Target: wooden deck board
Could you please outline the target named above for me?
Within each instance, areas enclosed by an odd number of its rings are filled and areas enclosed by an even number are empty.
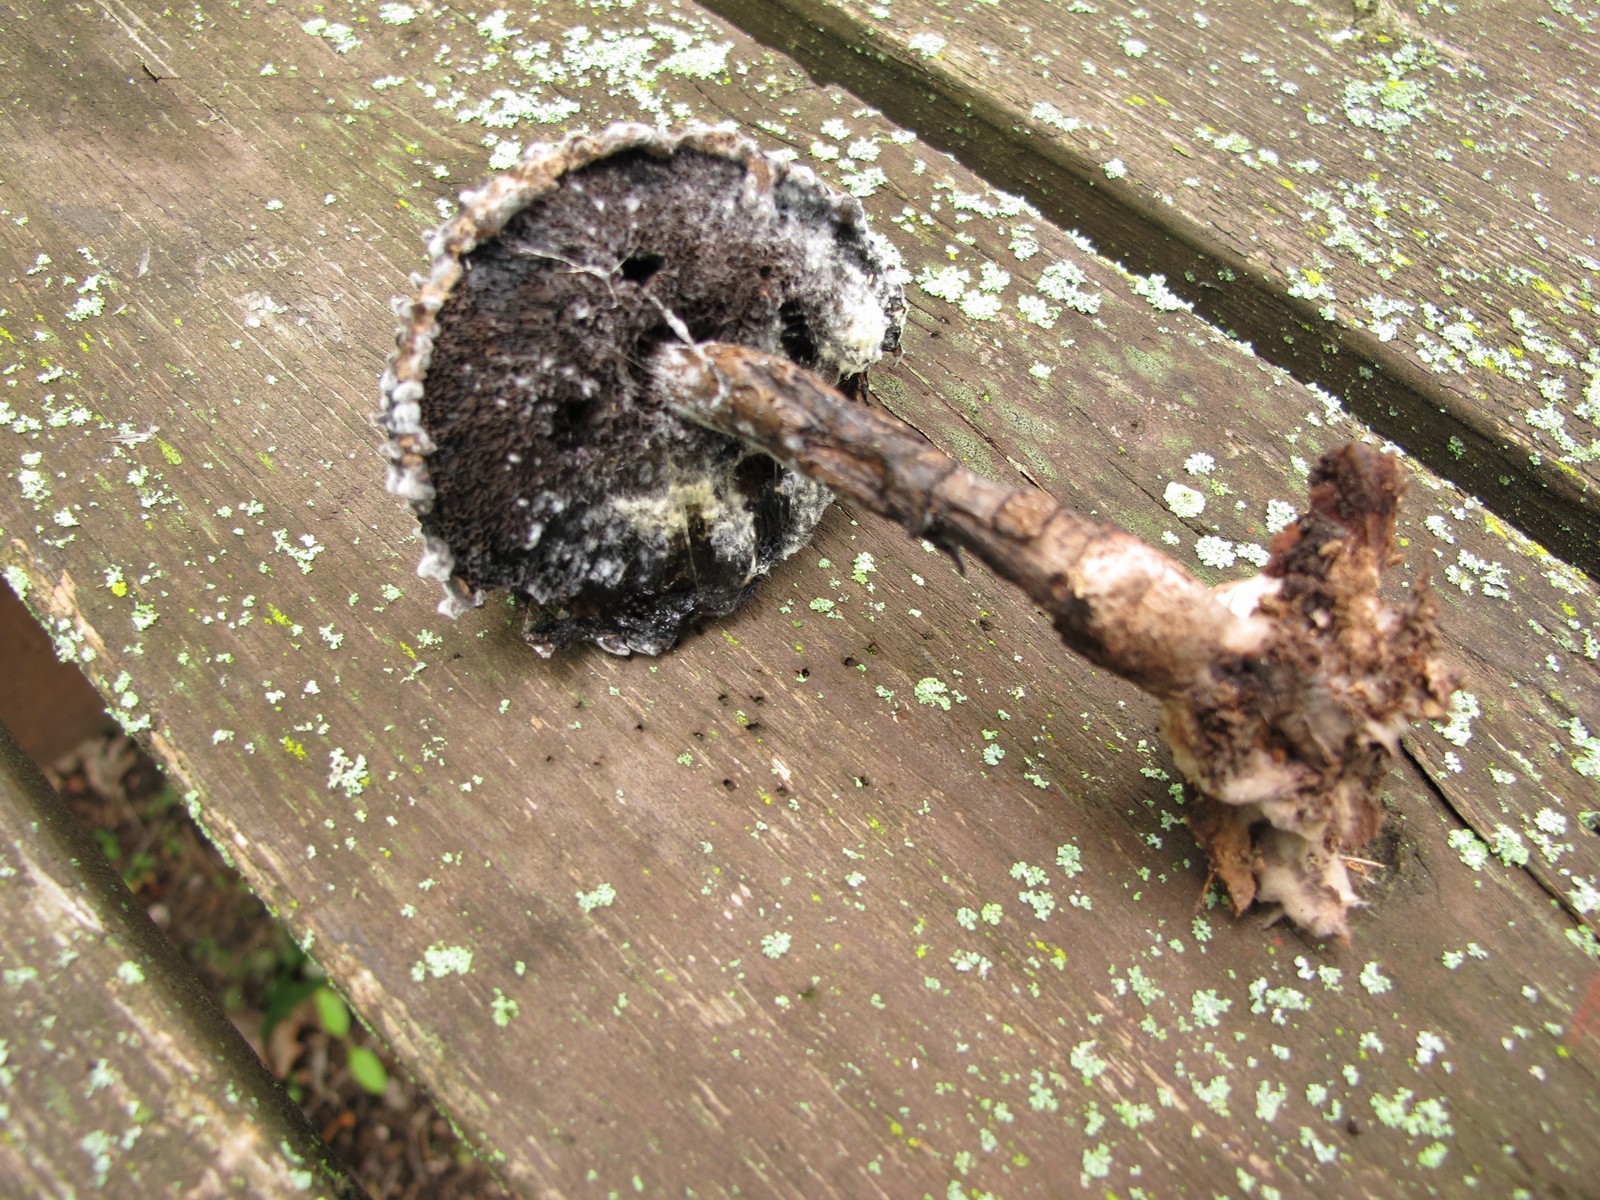
[[[821,78],[850,88],[998,184],[1028,196],[1054,221],[1086,232],[1106,254],[1146,272],[1158,272],[1220,327],[1235,330],[1266,357],[1344,397],[1362,418],[1555,551],[1593,573],[1600,560],[1600,332],[1595,301],[1600,269],[1593,215],[1600,203],[1600,78],[1595,12],[1577,6],[1548,11],[1481,3],[1410,6],[1233,0],[1201,6],[1089,4],[833,0],[711,0],[710,6],[793,54]]]
[[[0,988],[7,1014],[0,1039],[0,1106],[4,1107],[0,1173],[17,1195],[51,1197],[90,1194],[214,1197],[257,1195],[320,1197],[360,1195],[299,1109],[270,1075],[181,958],[150,922],[79,824],[5,730],[0,726],[0,812],[6,835],[0,858]]]
[[[648,15],[554,3],[502,23],[431,13],[392,26],[369,7],[268,7],[138,20],[125,8],[30,9],[3,51],[28,103],[10,108],[2,253],[8,287],[1,499],[7,577],[123,715],[183,778],[198,817],[421,1079],[526,1193],[943,1195],[951,1184],[1012,1197],[1099,1187],[1207,1197],[1252,1179],[1290,1192],[1305,1178],[1385,1197],[1461,1185],[1579,1195],[1595,1158],[1594,965],[1574,943],[1600,853],[1578,815],[1593,806],[1594,650],[1600,607],[1592,584],[1420,469],[1407,510],[1407,571],[1435,571],[1481,714],[1443,737],[1419,730],[1354,948],[1318,947],[1196,905],[1205,882],[1142,697],[1067,657],[1030,605],[842,507],[741,613],[659,660],[530,656],[502,602],[451,625],[434,615],[409,517],[382,491],[368,415],[391,325],[384,301],[422,261],[414,236],[444,215],[435,204],[485,171],[484,138],[519,142],[622,115],[738,120],[853,183],[918,278],[904,361],[873,376],[880,400],[985,471],[1039,483],[1194,560],[1199,537],[1264,545],[1269,501],[1301,500],[1297,462],[1361,430],[1347,417],[956,165],[692,8]],[[1038,291],[1045,267],[1076,263],[1092,315]],[[1520,837],[1529,869],[1462,861],[1464,822],[1513,858]],[[1204,514],[1180,521],[1162,501],[1174,481],[1206,495]]]

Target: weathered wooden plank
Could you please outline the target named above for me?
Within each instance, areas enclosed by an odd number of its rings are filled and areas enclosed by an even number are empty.
[[[1600,103],[1595,11],[1578,5],[1548,11],[1486,3],[1408,6],[1232,0],[1197,7],[1103,4],[823,0],[711,0],[710,6],[949,150],[997,184],[1028,196],[1054,221],[1085,231],[1104,252],[1145,272],[1157,272],[1217,324],[1252,342],[1259,353],[1342,396],[1362,418],[1545,544],[1592,573],[1600,560],[1600,342],[1595,309],[1600,270],[1593,216],[1600,198],[1595,132]]]
[[[1596,595],[1571,569],[1510,536],[1460,495],[1419,471],[1409,530],[1410,568],[1450,567],[1445,623],[1472,670],[1481,716],[1414,744],[1435,773],[1396,775],[1394,820],[1355,949],[1321,948],[1195,907],[1203,882],[1142,698],[1064,657],[1037,614],[992,584],[841,510],[744,612],[656,662],[583,655],[532,661],[501,605],[446,626],[415,579],[409,518],[379,491],[368,412],[391,323],[382,301],[421,257],[410,235],[439,218],[433,202],[484,169],[479,137],[519,141],[615,116],[737,117],[851,181],[921,279],[904,362],[873,378],[882,401],[993,474],[1024,477],[1214,564],[1265,539],[1271,500],[1297,500],[1296,465],[1358,427],[1015,202],[699,14],[551,5],[513,17],[277,6],[135,20],[126,10],[29,10],[2,52],[28,100],[11,112],[4,271],[28,304],[7,304],[7,576],[124,714],[183,776],[198,816],[443,1102],[527,1193],[943,1194],[951,1187],[1048,1196],[1088,1183],[1184,1196],[1320,1181],[1357,1195],[1462,1187],[1577,1192],[1594,1161],[1595,1049],[1581,1010],[1595,971],[1531,872],[1460,860],[1461,823],[1431,790],[1522,837],[1567,821],[1543,883],[1583,908],[1596,853],[1577,816],[1589,804]]]
[[[243,1195],[361,1196],[306,1120],[172,947],[149,921],[90,838],[0,725],[0,824],[7,832],[0,863],[0,959],[6,1015],[0,1039],[0,1168],[9,1194],[50,1197],[88,1194],[220,1197]]]
[[[6,668],[0,675],[0,709],[18,743],[36,762],[51,763],[110,726],[98,693],[77,671],[62,665],[54,656],[49,641],[40,634],[23,605],[9,589],[0,590],[0,661]]]

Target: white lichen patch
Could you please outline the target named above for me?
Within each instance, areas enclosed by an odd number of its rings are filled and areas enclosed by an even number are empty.
[[[1190,305],[1167,286],[1166,277],[1160,274],[1136,277],[1132,290],[1147,301],[1157,312],[1169,312],[1190,309]]]
[[[958,302],[966,293],[971,281],[971,272],[950,264],[936,269],[925,265],[914,278],[916,285],[930,295],[953,303]]]
[[[106,296],[101,292],[102,275],[98,272],[87,276],[77,288],[78,297],[64,315],[69,321],[80,322],[102,315],[105,309]]]
[[[1290,1013],[1311,1011],[1311,999],[1298,989],[1288,986],[1273,986],[1266,977],[1258,977],[1248,985],[1251,1013],[1258,1015],[1267,1015],[1274,1025],[1287,1025]]]
[[[411,967],[411,979],[416,982],[422,982],[427,978],[440,979],[452,974],[465,975],[470,972],[473,960],[473,951],[463,946],[455,946],[440,942],[428,947],[419,961]]]
[[[1451,695],[1449,718],[1444,724],[1435,722],[1433,727],[1444,739],[1459,747],[1465,747],[1472,738],[1471,722],[1481,715],[1482,711],[1475,693],[1458,690]]]
[[[1595,878],[1572,875],[1571,886],[1566,893],[1566,898],[1576,913],[1586,916],[1600,912],[1600,886]]]
[[[1180,518],[1187,519],[1197,517],[1205,510],[1206,500],[1203,494],[1187,485],[1174,481],[1168,483],[1163,494],[1163,500],[1170,511]]]
[[[1426,42],[1408,42],[1392,55],[1380,53],[1367,60],[1368,66],[1378,69],[1379,77],[1371,80],[1353,80],[1345,86],[1342,101],[1343,116],[1354,127],[1386,133],[1397,132],[1422,119],[1430,110],[1428,84],[1418,73],[1436,62],[1436,55]]]
[[[763,936],[760,943],[763,955],[771,959],[778,959],[784,956],[791,948],[793,939],[790,933],[781,930],[769,933]]]
[[[1488,846],[1469,829],[1461,828],[1451,831],[1447,838],[1448,845],[1456,851],[1462,862],[1474,871],[1480,870],[1489,862],[1490,854]]]
[[[293,542],[289,540],[287,528],[273,531],[274,550],[287,555],[294,560],[302,574],[310,574],[316,559],[327,549],[317,542],[313,534],[302,534]]]
[[[1085,128],[1085,122],[1076,117],[1065,114],[1054,104],[1042,100],[1034,103],[1029,114],[1036,120],[1059,132],[1072,133]]]
[[[851,578],[859,585],[865,587],[870,591],[874,590],[874,586],[870,580],[870,576],[877,573],[878,569],[876,560],[870,551],[862,551],[855,556],[852,562]]]
[[[1359,981],[1369,994],[1376,995],[1390,991],[1393,985],[1391,980],[1384,975],[1376,961],[1369,961],[1364,966],[1359,976]]]
[[[1232,1001],[1218,996],[1214,989],[1196,990],[1192,995],[1190,1015],[1197,1027],[1216,1027],[1232,1006]]]
[[[1295,506],[1283,500],[1274,499],[1268,501],[1266,508],[1265,525],[1268,533],[1276,533],[1290,525],[1299,516]]]
[[[1093,315],[1099,312],[1103,301],[1102,293],[1087,290],[1089,279],[1087,272],[1078,264],[1070,260],[1062,260],[1050,265],[1043,271],[1035,284],[1036,289],[1044,296],[1057,301],[1066,308],[1087,315]]]
[[[341,747],[336,747],[329,753],[329,767],[326,784],[329,791],[341,791],[346,797],[353,799],[363,793],[371,780],[364,754],[358,754],[352,760]]]
[[[976,291],[968,291],[961,299],[958,306],[963,315],[969,320],[982,321],[994,320],[1003,310],[1003,301],[997,296]]]
[[[1207,535],[1198,539],[1195,546],[1196,557],[1202,564],[1215,569],[1225,569],[1234,565],[1238,557],[1235,545],[1232,541],[1213,535]]]
[[[349,25],[330,21],[323,17],[315,17],[302,23],[301,28],[306,33],[326,41],[341,55],[349,54],[362,44],[362,40]]]
[[[492,1018],[497,1027],[506,1028],[513,1019],[520,1015],[520,1004],[514,999],[505,996],[501,988],[495,988],[493,997],[490,1003]]]
[[[1565,727],[1574,748],[1570,762],[1573,769],[1581,776],[1591,779],[1600,779],[1600,737],[1590,734],[1582,721],[1574,716]]]
[[[661,61],[659,70],[691,79],[711,80],[725,74],[728,70],[728,56],[733,47],[731,42],[700,41],[692,43],[676,51]]]

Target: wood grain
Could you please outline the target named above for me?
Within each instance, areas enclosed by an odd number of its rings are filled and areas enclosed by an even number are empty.
[[[1593,660],[1600,610],[1592,585],[1424,470],[1414,472],[1399,576],[1434,570],[1480,715],[1412,742],[1417,768],[1394,776],[1386,848],[1349,950],[1321,947],[1213,911],[1146,702],[1064,654],[1044,618],[977,569],[963,578],[940,556],[842,505],[745,610],[657,661],[582,654],[535,661],[501,600],[453,625],[434,615],[410,517],[385,493],[369,414],[393,326],[386,301],[424,261],[418,238],[509,144],[619,117],[736,120],[855,188],[919,280],[903,360],[872,378],[876,399],[979,470],[1040,485],[1090,515],[1218,562],[1267,540],[1268,501],[1301,502],[1299,464],[1365,429],[1008,196],[693,7],[651,12],[554,2],[497,19],[417,6],[276,5],[140,16],[120,5],[19,7],[0,55],[24,97],[5,111],[0,515],[7,578],[50,632],[185,783],[194,813],[398,1053],[526,1195],[1057,1195],[1085,1187],[1178,1196],[1319,1182],[1355,1196],[1461,1188],[1580,1195],[1595,1164],[1596,1053],[1585,997],[1597,974],[1574,916],[1600,857],[1578,814],[1595,806],[1577,729],[1598,730]],[[1467,822],[1511,857],[1520,837],[1528,869],[1461,859]],[[1529,839],[1562,819],[1550,859]]]

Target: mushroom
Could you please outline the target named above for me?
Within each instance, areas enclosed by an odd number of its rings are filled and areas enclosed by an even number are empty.
[[[383,384],[391,489],[409,500],[421,520],[425,551],[419,573],[446,585],[441,611],[454,616],[501,587],[529,599],[524,636],[541,654],[580,639],[617,654],[666,652],[694,621],[735,610],[773,565],[804,545],[831,498],[821,486],[728,437],[679,420],[652,388],[653,356],[661,345],[723,341],[782,355],[832,383],[851,379],[897,345],[904,309],[899,255],[869,230],[860,203],[825,186],[807,169],[769,156],[729,129],[694,129],[674,137],[642,124],[624,124],[529,151],[519,164],[462,197],[461,213],[432,237],[433,270],[399,311],[404,323]]]
[[[1360,903],[1345,866],[1380,826],[1379,790],[1410,721],[1443,714],[1455,680],[1438,647],[1435,597],[1419,579],[1398,604],[1377,595],[1405,482],[1397,459],[1356,443],[1329,452],[1312,470],[1309,511],[1277,535],[1259,576],[1209,589],[1177,562],[1126,533],[1079,517],[1039,490],[1009,488],[971,473],[906,425],[840,391],[899,340],[903,273],[892,247],[868,231],[859,204],[725,128],[670,135],[634,124],[531,149],[519,165],[463,197],[462,212],[434,237],[434,268],[410,300],[383,385],[391,487],[414,505],[426,544],[419,573],[445,582],[444,612],[455,614],[500,586],[529,596],[528,639],[543,653],[580,638],[614,652],[663,653],[695,619],[732,612],[773,565],[805,542],[832,493],[845,494],[952,552],[969,551],[1044,607],[1069,648],[1151,693],[1193,803],[1191,826],[1239,914],[1260,901],[1318,937],[1348,937],[1347,912]]]

